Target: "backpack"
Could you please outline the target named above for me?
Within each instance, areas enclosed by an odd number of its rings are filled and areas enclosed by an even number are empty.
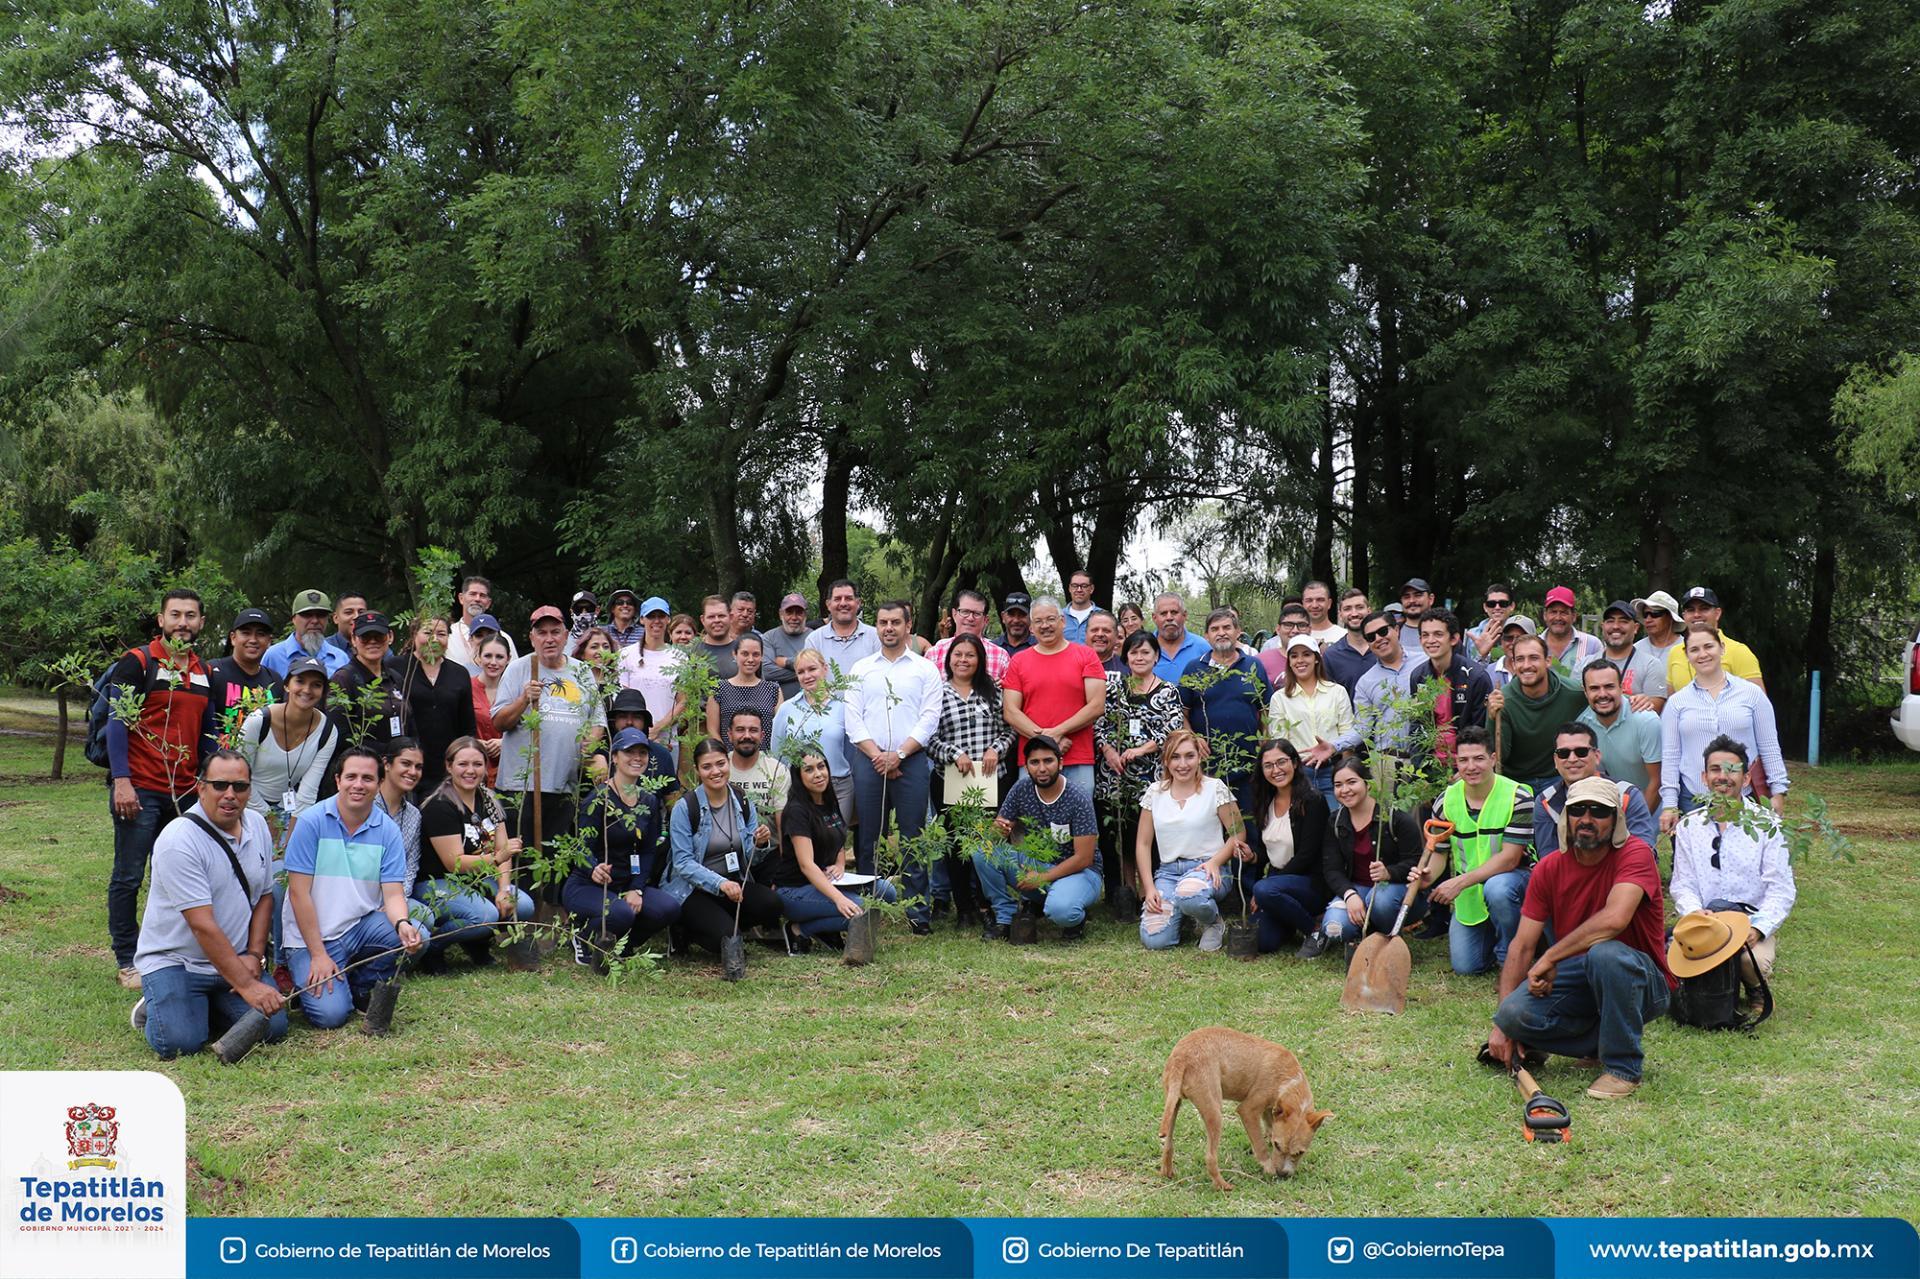
[[[111,710],[108,687],[112,673],[119,663],[118,659],[98,675],[90,685],[93,696],[89,705],[83,752],[86,759],[97,767],[110,768],[110,757],[106,740],[106,729]],[[145,650],[132,649],[144,670],[146,666]]]
[[[1774,1007],[1770,989],[1756,961],[1753,968],[1758,977],[1763,1006],[1758,1014],[1747,1014],[1741,992],[1740,960],[1743,955],[1751,958],[1751,947],[1745,946],[1709,971],[1690,977],[1680,978],[1670,1006],[1670,1015],[1680,1024],[1704,1029],[1752,1031],[1772,1015]]]

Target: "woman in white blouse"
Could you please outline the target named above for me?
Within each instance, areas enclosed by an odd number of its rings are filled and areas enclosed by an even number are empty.
[[[250,756],[253,783],[247,805],[266,818],[278,850],[298,813],[316,802],[329,764],[342,737],[323,706],[328,685],[323,665],[312,657],[299,657],[290,663],[285,681],[286,700],[251,712],[241,727],[242,748]]]
[[[1359,737],[1355,730],[1351,700],[1343,685],[1327,677],[1319,646],[1309,636],[1292,637],[1287,646],[1285,680],[1271,697],[1268,710],[1268,733],[1288,741],[1297,748],[1305,777],[1331,810],[1338,806],[1333,795],[1331,762],[1335,755],[1358,744]]]
[[[1202,773],[1199,738],[1184,728],[1168,735],[1164,744],[1162,777],[1143,792],[1135,856],[1144,890],[1140,932],[1143,945],[1152,950],[1178,946],[1183,920],[1191,919],[1200,930],[1199,949],[1218,952],[1224,942],[1225,922],[1220,906],[1234,881],[1222,868],[1228,860],[1246,850],[1238,806],[1224,782]],[[1152,863],[1157,839],[1161,861],[1157,872]]]

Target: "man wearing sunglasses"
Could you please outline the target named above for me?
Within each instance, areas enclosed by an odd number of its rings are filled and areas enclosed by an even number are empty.
[[[1466,632],[1473,651],[1481,661],[1487,661],[1500,643],[1503,631],[1514,610],[1515,600],[1512,588],[1506,583],[1496,582],[1488,585],[1483,602],[1485,618]]]
[[[1559,825],[1563,854],[1543,858],[1533,870],[1523,904],[1521,922],[1500,974],[1498,1005],[1486,1050],[1499,1063],[1529,1049],[1576,1058],[1597,1057],[1604,1071],[1587,1090],[1589,1098],[1622,1099],[1637,1089],[1644,1067],[1642,1036],[1645,1025],[1665,1012],[1676,982],[1666,964],[1662,886],[1652,845],[1625,829],[1614,782],[1591,776],[1572,784]]]
[[[1409,732],[1392,707],[1392,698],[1407,696],[1412,690],[1409,681],[1415,665],[1402,648],[1400,630],[1394,618],[1383,610],[1367,614],[1362,625],[1362,633],[1377,663],[1358,680],[1355,698],[1355,724],[1366,741],[1382,752],[1404,756],[1409,748]]]
[[[1559,821],[1566,797],[1578,782],[1596,778],[1616,787],[1626,829],[1652,847],[1658,836],[1658,824],[1641,791],[1631,784],[1608,777],[1603,770],[1598,737],[1591,724],[1575,721],[1558,726],[1552,755],[1559,780],[1537,791],[1534,812],[1534,848],[1540,858],[1560,848]]]
[[[248,808],[252,769],[243,754],[219,748],[204,759],[198,780],[198,802],[163,830],[155,843],[151,882],[134,963],[141,976],[143,997],[134,1007],[133,1022],[162,1060],[196,1052],[253,1009],[269,1018],[268,1040],[280,1040],[288,1029],[280,991],[262,978],[273,905],[272,838],[263,815]]]

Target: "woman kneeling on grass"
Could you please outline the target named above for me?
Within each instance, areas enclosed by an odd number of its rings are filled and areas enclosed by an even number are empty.
[[[430,952],[422,965],[424,971],[443,971],[445,946],[459,942],[477,965],[492,963],[490,948],[498,921],[531,920],[534,908],[530,896],[513,885],[514,860],[522,848],[522,841],[508,836],[506,819],[497,799],[485,783],[488,759],[480,742],[469,735],[455,739],[446,751],[447,778],[422,808],[422,866],[412,894],[432,912],[434,931]],[[475,885],[489,878],[494,891],[491,897]]]
[[[805,953],[815,938],[837,948],[848,923],[863,912],[863,907],[845,890],[840,885],[851,850],[827,760],[819,750],[804,751],[794,769],[782,821],[780,850],[772,872],[773,884],[786,909],[790,939],[796,951]],[[889,880],[875,880],[868,891],[888,902],[897,900],[897,891]]]
[[[1355,947],[1364,932],[1389,933],[1406,894],[1408,877],[1420,860],[1423,848],[1420,828],[1409,813],[1380,808],[1369,789],[1372,774],[1364,760],[1350,752],[1334,760],[1333,785],[1340,810],[1334,814],[1323,851],[1322,871],[1329,897],[1321,923],[1329,946],[1340,943]],[[1421,895],[1408,911],[1408,924],[1425,916],[1429,902]]]
[[[1173,731],[1164,740],[1162,777],[1143,792],[1135,853],[1142,885],[1146,885],[1140,927],[1141,942],[1149,949],[1173,948],[1179,944],[1182,921],[1191,918],[1200,930],[1198,948],[1208,952],[1221,950],[1226,924],[1219,905],[1232,885],[1222,866],[1247,846],[1236,832],[1242,826],[1238,806],[1223,781],[1202,773],[1199,740],[1190,730]],[[1152,867],[1156,837],[1162,861],[1157,871]]]
[[[681,903],[681,924],[690,940],[718,956],[723,941],[738,929],[776,925],[782,916],[782,899],[764,883],[748,877],[752,864],[765,858],[773,849],[773,832],[756,812],[750,799],[731,784],[727,746],[709,736],[693,746],[692,761],[698,783],[675,804],[670,818],[671,868],[663,889]]]
[[[580,802],[577,827],[596,860],[573,870],[561,887],[561,905],[574,916],[575,962],[605,972],[608,958],[624,950],[631,954],[641,943],[679,920],[681,903],[657,885],[663,868],[661,804],[657,795],[640,783],[651,761],[651,745],[642,730],[627,726],[614,735],[609,779]]]
[[[1259,769],[1254,788],[1254,810],[1246,832],[1260,876],[1252,886],[1260,952],[1274,952],[1294,935],[1304,939],[1298,955],[1311,960],[1325,951],[1327,943],[1320,923],[1327,895],[1321,866],[1329,813],[1295,745],[1282,738],[1266,740],[1259,748]]]

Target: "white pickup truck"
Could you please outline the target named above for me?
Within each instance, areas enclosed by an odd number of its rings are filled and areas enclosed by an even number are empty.
[[[1920,634],[1908,642],[1903,671],[1905,691],[1891,721],[1892,728],[1899,741],[1910,750],[1920,751]]]

